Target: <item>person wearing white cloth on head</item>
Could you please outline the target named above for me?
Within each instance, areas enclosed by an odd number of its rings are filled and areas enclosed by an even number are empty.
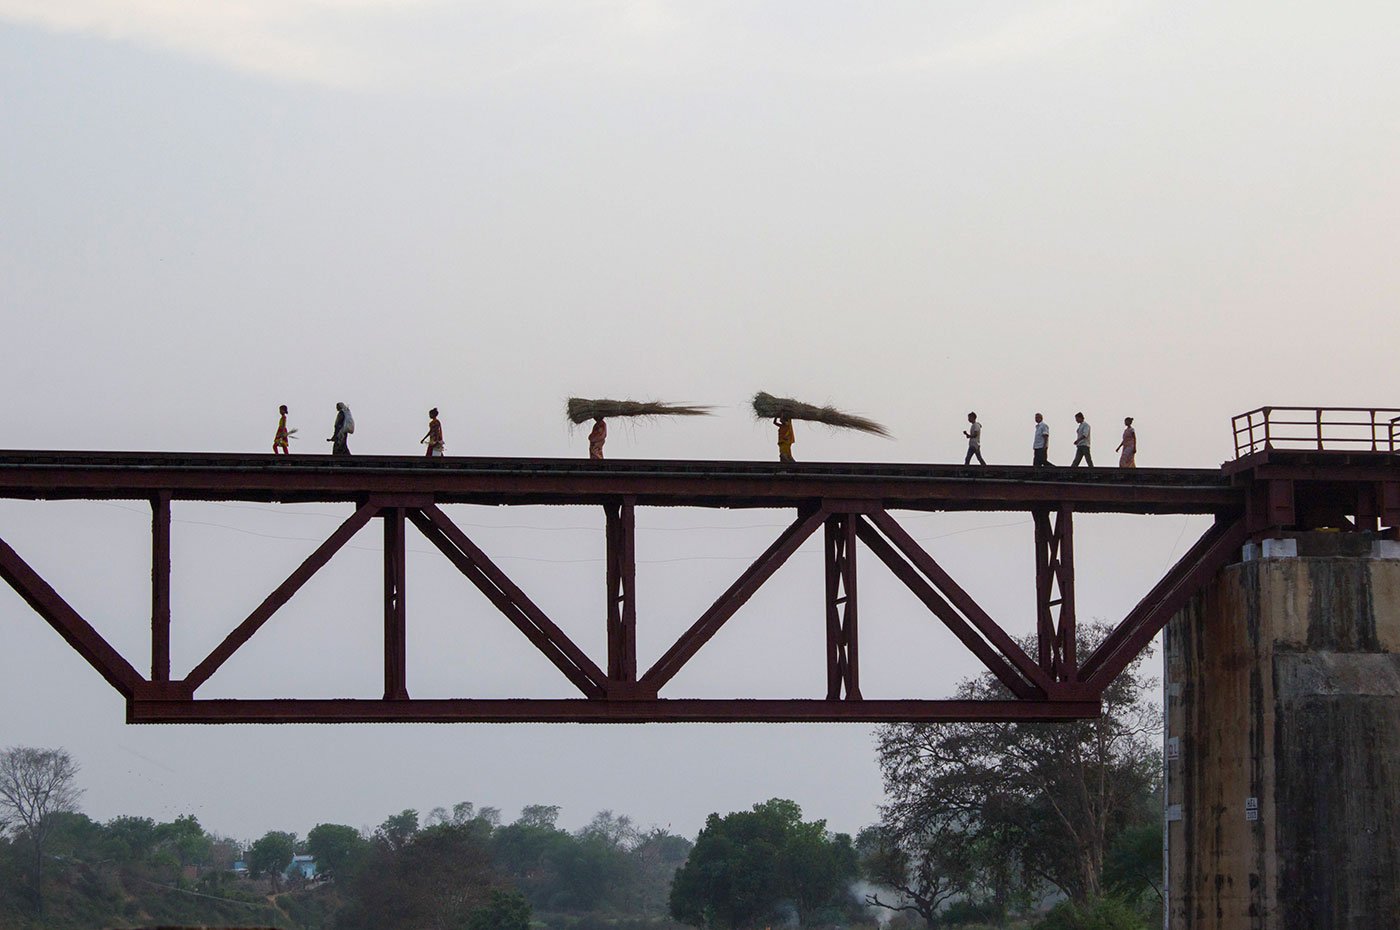
[[[354,422],[350,409],[345,403],[336,403],[337,414],[333,430],[333,437],[327,440],[333,443],[332,455],[351,455],[348,445],[348,436],[354,432]]]

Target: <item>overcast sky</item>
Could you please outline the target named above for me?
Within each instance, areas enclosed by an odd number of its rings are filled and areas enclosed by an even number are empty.
[[[0,445],[16,448],[266,451],[283,402],[305,452],[322,453],[338,400],[356,412],[355,452],[418,454],[428,406],[440,406],[450,455],[582,455],[585,441],[561,416],[567,395],[657,398],[721,405],[714,419],[613,428],[614,457],[770,458],[773,432],[743,409],[755,389],[837,404],[885,421],[894,441],[798,427],[799,460],[961,461],[965,412],[980,412],[989,460],[1027,462],[1033,412],[1045,412],[1061,460],[1079,408],[1095,426],[1098,460],[1110,463],[1122,416],[1136,416],[1142,465],[1215,465],[1231,455],[1229,416],[1262,404],[1395,404],[1395,317],[1400,281],[1400,5],[1383,2],[510,2],[447,0],[0,0]],[[9,590],[0,591],[0,744],[64,746],[79,760],[91,816],[197,814],[208,828],[242,837],[329,821],[371,826],[404,806],[559,803],[571,828],[607,807],[693,836],[706,815],[782,795],[851,832],[872,820],[881,795],[869,726],[550,726],[128,727],[119,697]],[[380,665],[377,537],[368,529],[202,689],[201,696],[375,696]],[[175,505],[175,674],[186,672],[344,517],[346,508]],[[137,504],[0,502],[0,532],[139,668],[148,665],[149,513]],[[410,688],[415,696],[566,696],[568,684],[421,539],[410,537]],[[820,552],[810,544],[675,680],[667,695],[819,696],[824,685]],[[790,514],[645,511],[639,517],[641,662],[647,666],[776,535]],[[455,516],[593,656],[604,653],[601,513],[456,508]],[[867,697],[944,696],[976,666],[870,559],[862,580],[862,679]],[[1029,632],[1033,612],[1029,523],[1018,514],[910,517],[905,523],[1008,628]],[[1199,519],[1085,517],[1077,530],[1080,616],[1119,619],[1203,527]]]

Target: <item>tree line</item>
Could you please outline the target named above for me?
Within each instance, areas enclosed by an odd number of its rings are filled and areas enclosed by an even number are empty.
[[[130,815],[98,823],[78,811],[77,767],[65,751],[18,747],[0,752],[0,925],[17,929],[234,922],[314,930],[528,930],[669,930],[683,925],[720,930],[757,930],[778,926],[871,928],[882,911],[886,930],[952,927],[1142,930],[1161,918],[1160,717],[1139,660],[1107,691],[1103,718],[1065,723],[894,724],[876,730],[876,753],[887,793],[878,821],[852,836],[829,831],[824,820],[806,820],[798,804],[778,797],[737,812],[711,814],[694,841],[604,810],[578,831],[561,829],[558,806],[532,804],[507,824],[498,809],[470,803],[392,814],[371,831],[333,823],[318,824],[304,837],[275,830],[246,845],[208,832],[191,815],[163,823]],[[965,700],[1007,697],[1000,682],[986,675],[962,682],[957,695]],[[295,854],[314,856],[320,874],[312,882],[287,869]],[[231,870],[240,854],[252,877],[242,880]]]

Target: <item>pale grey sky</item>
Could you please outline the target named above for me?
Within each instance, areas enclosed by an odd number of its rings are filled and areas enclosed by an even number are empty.
[[[895,441],[801,429],[800,459],[960,461],[964,413],[979,410],[991,460],[1027,460],[1032,412],[1044,411],[1063,450],[1077,408],[1087,413],[1106,461],[1122,415],[1137,416],[1142,464],[1214,465],[1229,455],[1228,416],[1263,403],[1392,404],[1400,178],[1400,7],[1380,2],[665,3],[336,0],[0,0],[0,301],[7,323],[0,347],[0,432],[7,447],[263,451],[285,402],[308,450],[318,452],[340,399],[356,411],[355,451],[416,454],[427,407],[441,407],[451,454],[580,455],[584,440],[563,425],[568,394],[656,397],[723,405],[714,419],[613,430],[614,456],[768,458],[772,431],[744,414],[755,389],[841,404],[887,422]],[[125,727],[119,699],[12,593],[0,591],[0,744],[64,745],[83,763],[89,813],[198,814],[209,828],[245,836],[327,820],[367,825],[406,805],[562,803],[569,826],[607,806],[693,835],[705,815],[782,794],[849,831],[871,820],[880,794],[868,727]],[[176,505],[176,672],[200,657],[333,527],[337,508]],[[372,693],[376,674],[377,557],[367,531],[208,684],[209,695]],[[2,503],[0,533],[140,666],[146,647],[148,519],[135,504]],[[421,541],[411,540],[410,683],[415,695],[566,695],[561,679]],[[675,694],[810,695],[821,687],[819,555],[809,547],[674,682]],[[642,513],[642,661],[655,656],[777,533],[785,514]],[[460,510],[457,516],[582,645],[602,651],[600,513]],[[942,695],[975,667],[908,596],[871,569],[862,577],[863,677],[868,696]],[[910,518],[908,525],[1008,627],[1030,629],[1030,528],[1015,515]],[[1200,529],[1192,520],[1085,518],[1078,533],[1081,616],[1120,617]]]

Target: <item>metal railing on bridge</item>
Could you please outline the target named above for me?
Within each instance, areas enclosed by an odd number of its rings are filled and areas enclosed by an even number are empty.
[[[1273,449],[1290,450],[1372,452],[1395,452],[1400,444],[1400,408],[1316,407],[1266,406],[1232,417],[1236,459],[1258,452]]]

